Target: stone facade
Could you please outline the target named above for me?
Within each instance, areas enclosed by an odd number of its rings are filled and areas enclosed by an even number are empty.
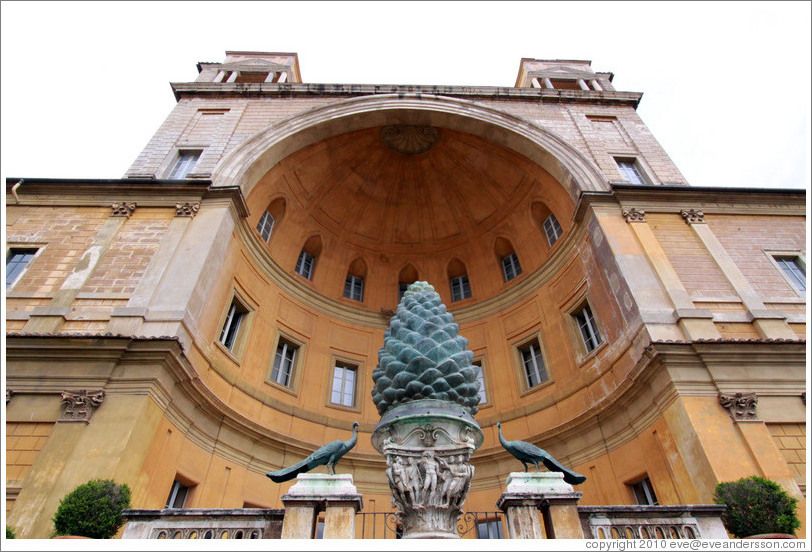
[[[474,468],[465,510],[491,513],[517,463],[498,445],[496,423],[514,438],[534,443],[585,476],[580,505],[633,505],[635,484],[649,480],[661,505],[710,504],[715,483],[755,474],[778,480],[806,508],[798,465],[805,425],[806,298],[782,262],[806,269],[805,198],[804,191],[692,188],[635,113],[640,93],[613,90],[610,73],[594,72],[587,62],[524,60],[517,87],[435,87],[303,84],[295,55],[230,52],[224,63],[203,63],[197,82],[172,84],[179,103],[120,180],[25,179],[7,182],[7,258],[28,258],[7,287],[6,412],[9,457],[7,479],[9,522],[21,537],[48,537],[58,500],[78,484],[98,476],[130,484],[134,509],[162,509],[175,483],[187,489],[186,508],[280,508],[289,485],[273,485],[263,474],[304,458],[324,442],[349,438],[353,421],[361,421],[358,443],[338,467],[352,475],[368,512],[393,512],[385,462],[369,440],[379,417],[370,396],[372,371],[400,285],[420,278],[435,285],[481,366],[485,397],[476,418],[485,439],[471,460]],[[381,141],[381,129],[392,124],[437,128],[437,141],[423,152],[401,153]],[[83,423],[64,423],[62,392],[104,391],[104,400]],[[755,392],[758,416],[736,421],[718,397]],[[344,295],[348,275],[364,279],[362,301]],[[184,152],[198,158],[181,178],[170,178]],[[453,278],[467,277],[470,295],[453,301]],[[303,250],[316,260],[310,279],[296,269]],[[522,269],[508,280],[503,263],[514,253]],[[275,220],[266,238],[257,229],[266,210]],[[682,210],[702,211],[702,221],[685,222]],[[644,183],[624,181],[632,164]]]

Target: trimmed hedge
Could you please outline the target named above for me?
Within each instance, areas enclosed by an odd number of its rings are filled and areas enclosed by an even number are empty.
[[[54,524],[57,535],[73,535],[104,539],[113,537],[123,522],[121,515],[123,510],[129,508],[131,495],[129,487],[125,485],[117,485],[113,480],[92,480],[77,487],[62,499],[53,519]]]
[[[14,531],[11,527],[7,526],[6,527],[5,529],[6,533],[6,539],[15,539],[16,535]]]
[[[719,483],[716,488],[714,497],[715,503],[727,505],[727,511],[721,516],[725,527],[738,538],[768,533],[784,533],[791,534],[801,525],[796,513],[797,500],[791,497],[775,482],[757,476],[753,476],[732,482]]]

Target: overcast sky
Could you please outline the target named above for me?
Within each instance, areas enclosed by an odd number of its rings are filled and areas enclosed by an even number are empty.
[[[304,82],[486,85],[513,86],[521,57],[548,59],[591,59],[594,70],[614,72],[616,89],[644,92],[639,114],[693,186],[807,187],[810,179],[810,48],[810,2],[585,3],[476,2],[430,3],[219,3],[215,2],[85,3],[2,3],[2,177],[120,178],[176,103],[168,82],[194,80],[198,61],[222,61],[226,50],[298,51]]]

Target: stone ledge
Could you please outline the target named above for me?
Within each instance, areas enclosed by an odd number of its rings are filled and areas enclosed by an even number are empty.
[[[601,506],[578,506],[578,512],[582,515],[616,515],[621,514],[636,517],[644,517],[648,518],[658,514],[667,514],[671,516],[675,514],[683,514],[713,516],[719,516],[726,510],[726,506],[722,505],[698,504],[694,505],[659,505],[653,506],[645,505],[623,505]]]
[[[227,96],[233,95],[246,96],[280,96],[288,98],[297,97],[398,94],[419,94],[524,100],[560,102],[616,103],[629,104],[636,108],[642,97],[642,93],[631,92],[581,90],[568,90],[483,86],[404,85],[386,84],[330,84],[308,83],[213,83],[188,82],[183,83],[174,82],[170,84],[177,100],[184,96],[206,95]]]
[[[227,517],[231,518],[236,517],[255,517],[280,516],[284,515],[284,509],[244,508],[202,509],[178,509],[166,508],[161,510],[139,509],[123,510],[122,515],[126,520],[144,520],[158,518],[166,519],[176,517],[186,518],[193,517],[205,517],[212,518]]]

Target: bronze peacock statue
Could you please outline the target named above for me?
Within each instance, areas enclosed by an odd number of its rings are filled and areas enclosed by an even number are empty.
[[[501,427],[501,422],[497,422],[497,426],[499,434],[499,439],[502,446],[523,464],[526,472],[528,471],[528,463],[535,465],[536,469],[539,470],[539,462],[543,463],[548,470],[553,471],[564,473],[564,481],[572,485],[580,484],[586,481],[586,477],[565,467],[557,461],[554,457],[544,450],[529,443],[522,441],[509,441],[504,438]]]
[[[307,472],[319,466],[324,465],[328,467],[330,474],[335,475],[335,464],[348,452],[356,445],[357,439],[358,422],[354,422],[352,428],[352,435],[350,439],[346,441],[338,440],[333,441],[324,445],[303,460],[289,467],[276,471],[265,474],[276,483],[280,483],[295,478],[298,474]]]

